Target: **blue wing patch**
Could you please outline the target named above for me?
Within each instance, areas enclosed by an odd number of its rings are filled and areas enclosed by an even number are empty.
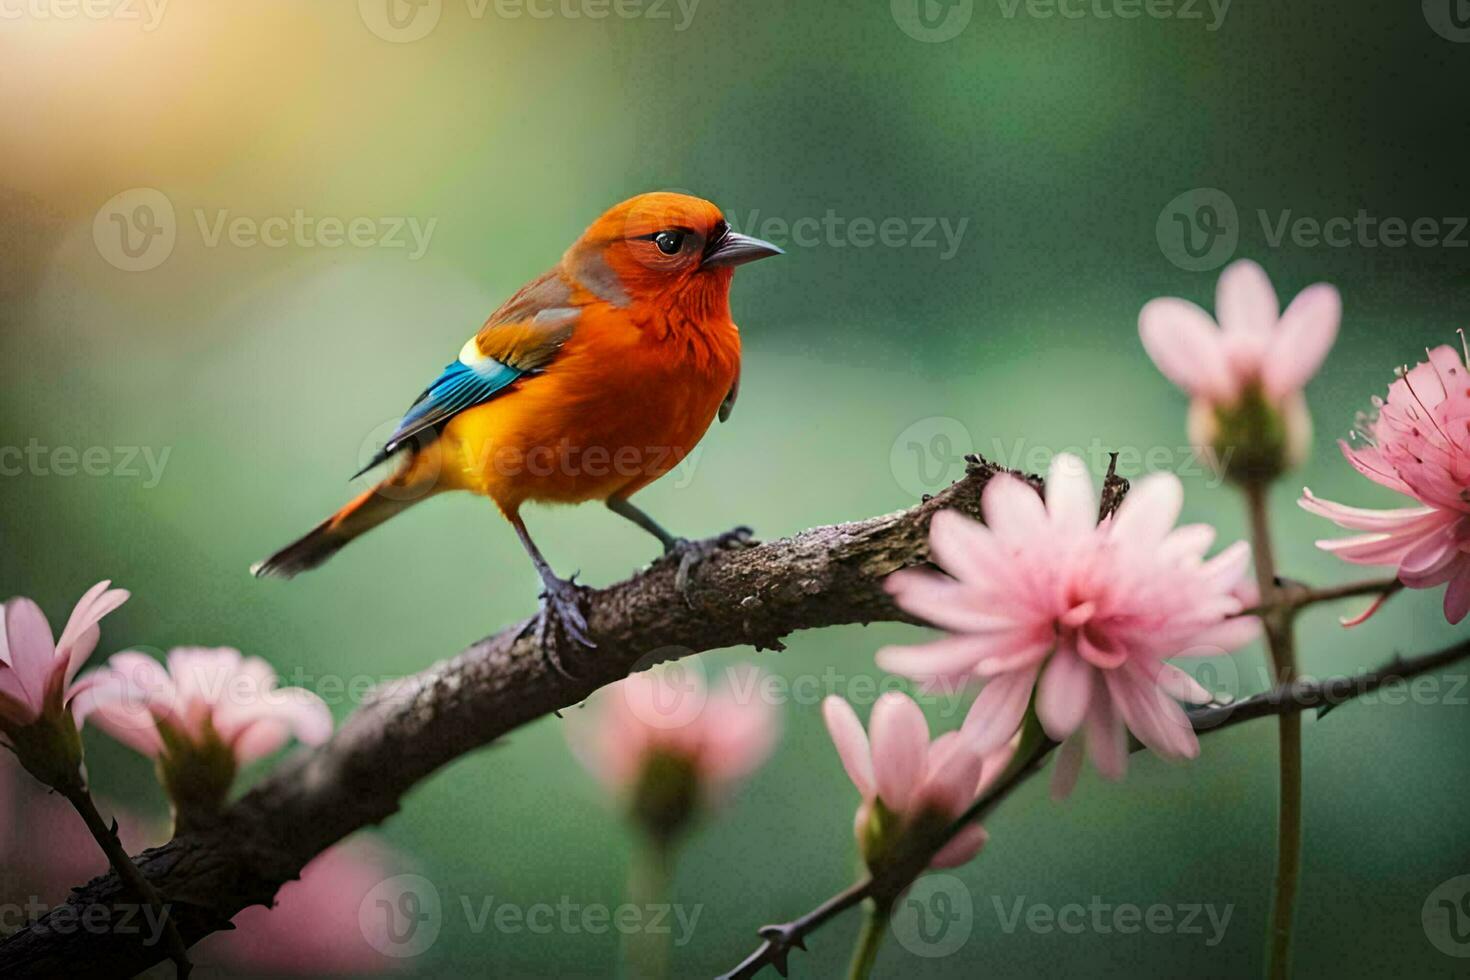
[[[352,479],[356,478],[385,460],[420,432],[436,427],[460,412],[486,401],[527,373],[490,358],[484,358],[472,367],[460,361],[451,362],[436,381],[414,402],[382,449]]]

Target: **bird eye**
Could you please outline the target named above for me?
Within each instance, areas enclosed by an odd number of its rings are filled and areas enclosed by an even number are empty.
[[[656,234],[653,240],[661,252],[666,255],[673,255],[679,253],[684,240],[684,233],[675,231],[663,231]]]

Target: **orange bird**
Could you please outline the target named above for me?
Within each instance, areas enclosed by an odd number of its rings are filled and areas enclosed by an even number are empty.
[[[667,532],[628,498],[675,467],[695,446],[716,416],[725,421],[737,397],[741,342],[728,305],[734,266],[782,252],[769,242],[735,233],[710,201],[673,193],[652,193],[629,199],[606,212],[570,247],[552,270],[523,287],[492,315],[406,413],[383,448],[364,470],[399,455],[397,470],[301,538],[251,568],[254,575],[287,578],[318,566],[355,538],[424,499],[447,490],[465,490],[491,498],[517,533],[543,584],[536,636],[545,650],[548,631],[558,624],[573,640],[591,647],[578,584],[555,574],[529,535],[519,511],[526,501],[569,503],[597,500],[658,538],[667,553],[681,554],[681,572],[716,548],[750,533],[742,528],[708,542],[692,543]]]

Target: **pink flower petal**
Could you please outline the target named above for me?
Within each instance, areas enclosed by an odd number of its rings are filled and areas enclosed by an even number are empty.
[[[932,808],[950,818],[956,818],[974,801],[983,770],[984,758],[958,730],[940,736],[929,748],[925,763],[925,769],[914,798],[915,806]]]
[[[959,512],[946,510],[935,514],[931,520],[929,537],[932,553],[937,564],[957,578],[985,581],[1004,565],[1001,547],[989,529]]]
[[[1339,539],[1324,539],[1314,542],[1318,548],[1352,564],[1369,565],[1396,565],[1417,542],[1414,538],[1391,534],[1377,533],[1360,535]]]
[[[1094,667],[1104,670],[1111,670],[1120,666],[1128,661],[1130,654],[1129,648],[1118,645],[1115,638],[1105,633],[1085,630],[1076,635],[1076,649],[1081,659]]]
[[[1419,528],[1435,519],[1449,523],[1455,515],[1447,515],[1433,507],[1418,507],[1380,510],[1353,507],[1321,499],[1315,496],[1309,488],[1304,488],[1298,503],[1302,509],[1332,521],[1345,529],[1373,532],[1392,533],[1408,531]]]
[[[1049,468],[1045,488],[1046,510],[1055,529],[1064,535],[1081,536],[1090,533],[1097,523],[1098,503],[1086,465],[1076,456],[1060,452],[1053,459]]]
[[[69,684],[79,669],[96,647],[100,636],[97,626],[101,619],[121,606],[131,595],[126,589],[109,589],[110,582],[105,580],[93,586],[76,605],[57,644],[57,652],[69,661],[65,673],[65,683]]]
[[[978,632],[1002,629],[1012,626],[1014,622],[1001,610],[983,608],[977,599],[974,581],[962,583],[923,569],[906,569],[894,573],[885,580],[885,589],[894,597],[897,604],[907,612],[937,626],[954,631]]]
[[[1104,778],[1115,781],[1122,779],[1126,773],[1128,753],[1128,747],[1125,727],[1114,706],[1101,675],[1095,675],[1096,693],[1092,699],[1085,730],[1088,753],[1095,767]]]
[[[1051,799],[1055,802],[1059,802],[1069,797],[1074,789],[1079,777],[1084,757],[1084,739],[1079,733],[1065,740],[1057,753],[1049,789]]]
[[[935,869],[954,868],[969,862],[978,854],[988,839],[988,834],[982,826],[976,823],[971,823],[965,827],[942,848],[936,853],[929,866]]]
[[[1177,386],[1191,395],[1217,402],[1229,401],[1236,396],[1236,384],[1228,369],[1219,332],[1210,316],[1194,304],[1175,297],[1151,300],[1141,310],[1139,318],[1140,337],[1147,352],[1160,371]]]
[[[971,707],[962,728],[967,737],[973,740],[976,750],[983,755],[992,752],[1011,738],[1017,731],[1025,714],[1037,676],[1038,668],[1033,667],[999,675],[988,681]]]
[[[1458,625],[1470,611],[1470,560],[1462,564],[1457,574],[1449,583],[1444,598],[1444,613],[1450,625]]]
[[[873,772],[873,764],[867,736],[854,710],[847,701],[835,695],[830,695],[823,700],[822,709],[823,717],[837,752],[847,774],[865,800],[876,796],[877,790]]]
[[[1340,617],[1339,622],[1345,628],[1353,628],[1361,625],[1375,615],[1388,599],[1389,595],[1385,593],[1376,596],[1362,612],[1350,617]]]
[[[1036,708],[1038,717],[1048,737],[1055,741],[1063,741],[1075,732],[1082,722],[1090,703],[1094,668],[1068,648],[1058,648],[1042,672],[1037,691]]]
[[[1177,657],[1214,656],[1235,651],[1255,641],[1261,634],[1262,627],[1258,618],[1254,616],[1233,616],[1192,636],[1189,647],[1172,654]]]
[[[1125,670],[1106,672],[1105,681],[1113,702],[1128,727],[1143,744],[1161,756],[1176,758],[1194,758],[1198,753],[1197,739],[1187,717],[1175,702],[1164,694],[1146,678]]]
[[[1015,544],[1030,544],[1046,533],[1048,524],[1046,511],[1042,499],[1034,489],[1019,479],[1009,474],[1001,474],[990,480],[982,494],[982,507],[987,525],[1001,540]]]
[[[30,707],[26,695],[13,671],[6,665],[0,665],[0,720],[12,725],[21,726],[29,724],[35,720],[37,716]]]
[[[25,692],[27,707],[36,713],[41,712],[48,679],[55,659],[55,645],[49,624],[37,604],[25,597],[18,597],[5,604],[4,611],[6,636],[11,665],[20,687]]]
[[[1251,356],[1256,362],[1265,353],[1270,337],[1278,322],[1279,306],[1275,290],[1264,270],[1255,262],[1242,259],[1233,263],[1224,270],[1218,280],[1216,292],[1216,315],[1227,344]]]
[[[1263,387],[1269,399],[1280,400],[1291,392],[1298,391],[1316,374],[1336,339],[1342,310],[1340,296],[1335,288],[1324,282],[1309,287],[1297,295],[1282,316],[1275,336],[1267,353],[1262,372]]]
[[[1056,647],[1054,636],[1043,634],[1039,636],[1033,631],[1028,633],[1018,631],[1003,638],[998,637],[993,652],[981,659],[973,671],[978,677],[987,678],[1010,672],[1035,668]]]
[[[913,792],[919,780],[929,744],[928,726],[922,711],[910,698],[898,692],[887,692],[875,703],[870,722],[872,761],[875,781],[879,797],[890,810],[900,813],[906,812]]]
[[[1172,473],[1160,472],[1149,475],[1137,483],[1126,497],[1116,513],[1112,525],[1112,537],[1134,548],[1156,548],[1174,527],[1183,505],[1183,490],[1179,479]]]
[[[1453,566],[1464,556],[1453,534],[1447,533],[1426,535],[1402,557],[1398,571],[1399,578],[1410,587],[1419,588],[1441,584],[1453,577],[1454,571]],[[1448,567],[1450,574],[1442,578],[1436,576]]]
[[[1179,700],[1195,704],[1205,704],[1213,701],[1213,695],[1186,672],[1171,664],[1158,662],[1152,681],[1168,695]]]
[[[303,745],[320,745],[329,738],[333,729],[333,720],[330,710],[320,697],[302,688],[287,688],[272,691],[265,695],[252,713],[253,718],[237,729],[234,745],[237,760],[243,764],[277,751],[293,734]]]
[[[989,638],[958,633],[925,644],[908,646],[887,646],[880,649],[875,656],[876,665],[886,672],[925,682],[961,677],[973,670],[985,652],[993,646]]]
[[[1203,564],[1201,569],[1211,587],[1223,591],[1231,591],[1244,581],[1250,571],[1252,554],[1250,544],[1244,541],[1237,541]]]

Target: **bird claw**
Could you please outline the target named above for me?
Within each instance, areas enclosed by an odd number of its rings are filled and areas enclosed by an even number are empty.
[[[565,678],[573,680],[578,678],[564,666],[556,652],[555,634],[558,630],[573,643],[588,648],[595,648],[596,644],[588,637],[588,623],[582,607],[584,597],[590,590],[576,583],[574,573],[568,580],[551,579],[544,581],[544,590],[539,594],[540,606],[538,615],[523,626],[521,636],[534,627],[533,639],[550,665]]]
[[[675,581],[676,589],[687,599],[694,572],[700,564],[721,551],[742,549],[755,545],[752,528],[743,525],[713,537],[694,541],[679,537],[666,552],[666,557],[678,557],[678,562]]]

